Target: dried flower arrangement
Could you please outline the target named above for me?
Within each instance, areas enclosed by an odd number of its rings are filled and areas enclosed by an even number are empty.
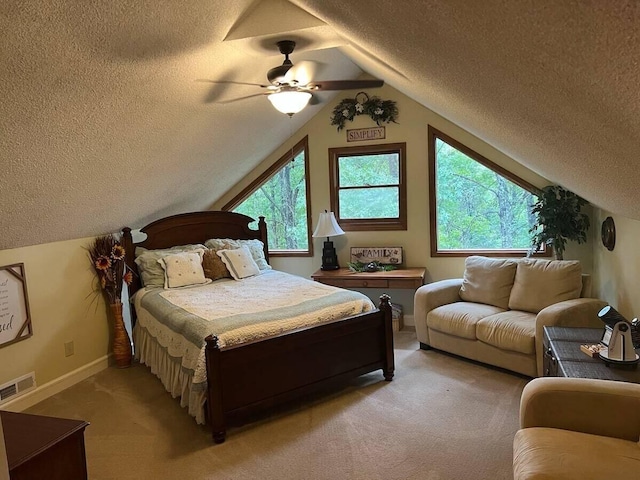
[[[123,280],[128,286],[132,280],[132,272],[127,267],[125,263],[125,250],[118,239],[113,234],[97,237],[89,248],[89,256],[97,274],[100,284],[100,288],[104,291],[110,305],[120,304],[123,285]]]

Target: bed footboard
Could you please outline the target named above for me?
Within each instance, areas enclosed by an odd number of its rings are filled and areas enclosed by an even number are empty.
[[[215,335],[206,338],[206,360],[208,383],[207,412],[215,443],[225,442],[227,423],[238,421],[254,411],[261,410],[298,398],[313,392],[381,368],[385,380],[391,381],[394,373],[393,330],[390,297],[386,294],[380,297],[380,304],[377,310],[310,328],[285,333],[271,339],[220,349]]]

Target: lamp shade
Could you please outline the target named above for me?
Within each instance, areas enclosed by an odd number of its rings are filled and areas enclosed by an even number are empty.
[[[290,116],[303,110],[308,103],[312,95],[309,92],[293,90],[284,90],[286,91],[281,91],[270,94],[267,98],[277,110]]]
[[[326,212],[321,213],[317,226],[313,234],[313,237],[329,237],[341,235],[346,233],[342,230],[337,222],[333,212],[328,212],[324,211]]]

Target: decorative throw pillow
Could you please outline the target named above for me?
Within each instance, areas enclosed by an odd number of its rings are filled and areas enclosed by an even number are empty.
[[[157,261],[164,256],[186,251],[203,250],[205,249],[204,245],[200,244],[187,245],[177,246],[166,249],[149,250],[142,247],[136,247],[135,252],[135,263],[137,264],[143,286],[147,287],[152,286],[164,286],[164,272],[162,267]]]
[[[461,299],[465,301],[492,305],[506,310],[509,306],[509,300],[516,273],[517,262],[509,259],[496,259],[479,256],[468,256],[465,261],[465,268],[463,281],[459,293]]]
[[[562,301],[579,298],[582,287],[582,273],[580,261],[568,261],[533,259],[522,259],[518,263],[513,287],[509,301],[509,308],[533,313],[537,313],[546,307]]]
[[[266,260],[264,253],[264,243],[257,239],[245,240],[240,240],[224,238],[225,239],[210,239],[205,242],[205,246],[213,250],[226,249],[237,249],[244,246],[248,248],[251,253],[252,257],[260,270],[268,270],[273,269]]]
[[[216,250],[208,249],[204,252],[202,264],[205,276],[205,277],[215,281],[222,278],[231,278],[231,274],[220,257],[217,255]]]
[[[164,288],[167,289],[209,283],[212,281],[206,278],[202,267],[202,263],[203,250],[189,252],[184,252],[168,255],[163,257],[158,260],[164,271]]]
[[[231,250],[218,250],[216,253],[222,260],[235,280],[238,280],[253,276],[260,274],[260,270],[254,260],[248,248],[243,246],[242,248]]]

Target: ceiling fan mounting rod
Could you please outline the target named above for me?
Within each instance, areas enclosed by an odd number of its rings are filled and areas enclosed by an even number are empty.
[[[296,45],[296,42],[291,40],[282,40],[275,43],[278,47],[281,54],[285,55],[288,60],[288,55],[289,55],[293,52]]]

